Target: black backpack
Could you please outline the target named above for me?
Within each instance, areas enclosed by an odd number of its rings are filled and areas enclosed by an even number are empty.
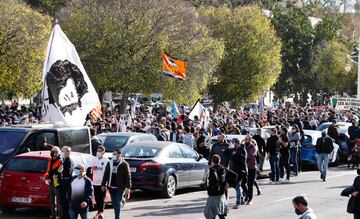
[[[225,180],[226,182],[229,186],[230,187],[236,188],[235,187],[237,183],[238,175],[233,171],[229,169],[226,169],[226,173]]]
[[[208,184],[207,186],[210,190],[219,192],[224,189],[226,180],[225,178],[226,178],[224,173],[225,169],[223,168],[216,169],[214,168],[210,168],[209,171],[208,180]]]

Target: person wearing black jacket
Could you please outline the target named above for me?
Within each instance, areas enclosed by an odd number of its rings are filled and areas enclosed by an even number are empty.
[[[59,192],[61,205],[63,208],[63,218],[65,219],[69,219],[69,202],[66,196],[66,194],[69,188],[72,177],[73,170],[74,166],[74,164],[70,157],[71,149],[71,148],[67,146],[63,146],[61,150],[61,152],[60,156],[62,160],[62,163],[59,169],[60,175]]]
[[[354,219],[360,219],[360,193],[359,195],[360,189],[360,168],[357,169],[357,174],[356,178],[355,178],[352,186],[346,188],[341,192],[341,196],[346,196],[346,197],[350,196],[347,207],[347,212],[354,215]]]
[[[75,176],[71,179],[70,184],[67,195],[70,205],[69,211],[70,219],[77,219],[79,214],[80,214],[81,219],[88,219],[89,206],[92,206],[92,201],[94,192],[92,182],[86,175],[86,170],[84,165],[81,164],[76,166],[74,170]]]
[[[121,153],[119,149],[115,149],[113,153],[112,159],[107,163],[103,179],[101,184],[102,186],[102,190],[105,191],[107,186],[110,194],[115,215],[115,219],[120,219],[121,202],[123,195],[127,196],[127,199],[130,198],[131,180],[131,176],[129,164],[125,160],[121,158]]]
[[[261,136],[262,129],[257,129],[256,133],[253,137],[253,138],[256,142],[258,146],[258,150],[257,161],[259,165],[259,170],[262,171],[263,169],[264,159],[266,154],[265,149],[266,145],[265,141]]]
[[[236,204],[233,208],[237,210],[242,203],[243,202],[242,197],[242,193],[247,194],[247,166],[246,162],[247,158],[247,153],[245,147],[244,149],[244,145],[240,145],[240,143],[239,139],[235,138],[231,140],[234,145],[236,147],[230,151],[232,151],[231,155],[230,164],[230,170],[234,171],[237,175],[238,176],[237,181],[237,183],[235,187],[236,193]],[[241,189],[242,188],[243,192]]]
[[[212,147],[210,152],[209,163],[210,166],[211,162],[211,157],[216,154],[220,156],[222,165],[227,168],[229,164],[229,162],[231,150],[229,149],[230,145],[225,141],[225,137],[223,134],[219,134],[217,137],[217,141]]]
[[[334,119],[331,125],[330,125],[328,129],[328,133],[327,133],[329,137],[335,140],[335,143],[339,144],[339,129],[337,125],[337,121],[335,120]]]
[[[92,155],[95,156],[96,156],[97,150],[98,147],[101,146],[101,142],[96,136],[97,132],[96,129],[92,128],[90,129],[91,139],[91,143]]]
[[[270,176],[271,180],[270,183],[273,184],[278,183],[279,181],[279,148],[280,150],[279,143],[279,139],[276,133],[276,131],[277,130],[273,129],[271,131],[271,136],[267,141],[266,146],[267,158],[269,159],[271,168],[271,172]]]
[[[321,175],[321,179],[324,181],[326,181],[326,177],[328,166],[329,158],[329,154],[333,151],[334,147],[333,144],[333,140],[329,137],[328,137],[325,129],[322,133],[322,137],[318,138],[316,144],[316,150],[317,156],[318,168],[320,171]]]
[[[221,219],[226,219],[229,212],[225,195],[227,185],[226,180],[226,169],[221,163],[221,157],[216,154],[211,157],[211,166],[209,169],[207,180],[207,189],[208,197],[205,209],[204,210],[204,215],[206,219],[214,219],[217,215]]]
[[[280,159],[279,163],[280,173],[280,178],[283,178],[284,176],[284,167],[286,171],[286,180],[285,178],[284,182],[288,183],[290,179],[290,170],[289,155],[290,157],[289,150],[289,141],[288,132],[286,128],[287,127],[282,127],[281,131],[281,135],[279,137],[280,143],[279,141],[280,147]]]

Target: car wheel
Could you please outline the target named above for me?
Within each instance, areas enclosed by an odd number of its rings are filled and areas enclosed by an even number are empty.
[[[163,191],[163,196],[167,198],[170,198],[174,196],[175,195],[176,187],[176,180],[174,176],[173,175],[169,175],[164,186]]]
[[[15,212],[16,208],[14,207],[2,207],[1,210],[4,214],[13,214]]]

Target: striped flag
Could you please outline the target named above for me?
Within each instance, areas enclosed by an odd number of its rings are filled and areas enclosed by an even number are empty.
[[[163,58],[162,69],[164,74],[178,79],[184,80],[186,79],[186,75],[187,61],[185,60],[178,59],[174,57],[171,56],[164,51],[162,53]]]

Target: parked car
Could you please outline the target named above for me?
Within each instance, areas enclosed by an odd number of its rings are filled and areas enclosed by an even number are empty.
[[[50,166],[50,151],[38,151],[34,152],[30,152],[21,154],[14,157],[8,164],[4,166],[2,173],[0,175],[0,208],[3,213],[13,213],[18,208],[23,207],[50,208],[50,204],[48,190],[48,186],[45,182]],[[89,170],[93,156],[87,154],[72,152],[71,157],[75,166],[82,163]]]
[[[154,135],[150,134],[131,132],[118,132],[116,133],[104,133],[97,135],[98,139],[102,142],[102,144],[105,148],[106,151],[105,156],[111,158],[112,154],[115,149],[120,149],[127,145],[131,143],[147,141],[158,141],[156,137]]]
[[[308,165],[316,167],[317,165],[317,161],[316,152],[315,148],[317,139],[321,137],[321,131],[309,130],[304,130],[304,138],[301,145],[301,156],[302,164],[304,165]],[[339,145],[335,143],[333,143],[334,148],[333,152],[329,155],[329,163],[333,163],[334,164],[339,161]]]
[[[337,126],[339,127],[340,140],[339,144],[340,148],[339,147],[340,156],[344,159],[346,159],[349,150],[348,146],[348,142],[345,140],[343,140],[350,136],[349,135],[348,132],[348,128],[352,125],[351,123],[343,122],[337,122]],[[324,130],[327,130],[328,128],[332,123],[331,122],[327,122],[322,124],[316,129],[320,131]],[[345,138],[342,138],[341,135],[345,135],[346,136]]]
[[[24,125],[5,128],[0,128],[0,168],[12,159],[15,155],[31,151],[36,151],[50,149],[49,147],[44,145],[44,141],[46,138],[48,145],[66,146],[70,146],[73,151],[91,154],[90,139],[90,132],[88,127],[58,127],[51,124],[45,124],[41,125]]]
[[[138,142],[130,144],[122,148],[122,155],[129,164],[130,166],[132,181],[132,185],[133,189],[150,190],[162,192],[162,195],[169,198],[174,196],[177,189],[188,187],[200,187],[204,185],[206,181],[206,175],[208,168],[208,161],[187,145],[173,142],[162,142],[149,141],[145,142]]]
[[[337,126],[339,127],[339,133],[347,134],[348,136],[348,128],[352,125],[351,123],[343,122],[337,122]],[[326,123],[322,123],[317,129],[317,131],[320,131],[327,130],[332,123],[330,122],[324,122]]]

